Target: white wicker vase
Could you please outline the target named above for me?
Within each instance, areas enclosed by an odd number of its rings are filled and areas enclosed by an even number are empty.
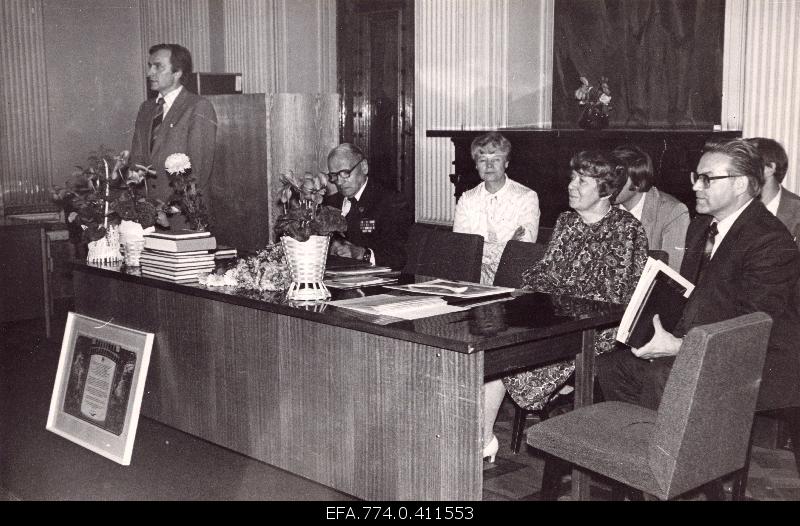
[[[322,300],[330,298],[331,294],[323,282],[329,241],[329,236],[311,236],[306,242],[300,242],[288,236],[282,236],[281,240],[291,272],[292,282],[287,293],[287,299],[307,301]]]
[[[136,266],[140,266],[139,259],[143,250],[145,241],[144,234],[155,230],[155,227],[149,227],[145,229],[137,222],[126,220],[120,222],[119,230],[120,246],[124,259],[125,265],[131,267]]]
[[[116,263],[122,260],[122,256],[120,250],[120,246],[119,233],[117,227],[113,225],[108,225],[106,236],[96,241],[88,242],[87,262],[98,263]]]

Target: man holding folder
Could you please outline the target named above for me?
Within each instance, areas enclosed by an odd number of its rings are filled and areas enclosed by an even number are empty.
[[[797,282],[800,275],[800,252],[786,228],[758,199],[764,180],[762,162],[753,145],[741,138],[723,142],[706,144],[696,172],[690,175],[697,202],[697,215],[689,226],[686,241],[686,253],[681,266],[681,274],[696,285],[686,304],[682,316],[671,333],[663,329],[657,315],[653,320],[655,335],[647,344],[637,349],[614,351],[598,358],[598,379],[606,400],[619,400],[657,409],[671,368],[684,336],[692,327],[720,321],[761,310],[772,317],[773,321],[757,409],[761,410],[800,406],[800,322],[796,308]]]

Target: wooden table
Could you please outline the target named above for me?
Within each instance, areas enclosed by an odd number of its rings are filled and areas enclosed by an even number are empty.
[[[76,312],[156,334],[141,414],[188,433],[363,499],[481,500],[482,496],[482,387],[486,378],[582,353],[578,360],[576,404],[591,403],[592,344],[595,328],[618,323],[623,309],[609,304],[538,294],[526,294],[514,299],[441,316],[382,325],[327,304],[304,306],[291,304],[276,294],[230,293],[194,285],[182,285],[138,275],[138,270],[78,264],[74,270]],[[587,481],[579,476],[573,489],[576,497],[587,497]],[[367,293],[387,291],[376,287]]]

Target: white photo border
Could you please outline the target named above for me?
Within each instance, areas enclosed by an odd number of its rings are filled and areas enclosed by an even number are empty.
[[[67,319],[47,422],[46,429],[122,465],[130,465],[132,453],[154,338],[154,334],[124,327],[69,311]],[[104,418],[95,421],[91,418],[99,415]],[[72,390],[68,400],[68,389]]]

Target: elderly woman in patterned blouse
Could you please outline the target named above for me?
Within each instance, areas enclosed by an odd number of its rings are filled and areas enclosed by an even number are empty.
[[[596,151],[577,153],[571,160],[571,179],[568,187],[570,211],[563,212],[558,219],[550,242],[543,258],[522,274],[525,289],[626,305],[634,290],[647,258],[647,237],[641,224],[630,213],[611,205],[627,179],[626,171],[607,153]],[[493,425],[506,390],[518,405],[529,410],[542,409],[552,395],[563,386],[574,369],[574,360],[568,360],[490,382],[485,385],[484,412],[484,456],[493,461],[498,448],[497,440],[493,433]],[[600,353],[613,349],[616,328],[599,331],[595,344],[595,352]]]
[[[508,178],[505,173],[509,163],[511,144],[504,136],[496,132],[491,132],[474,139],[471,145],[471,154],[479,174],[483,182],[462,195],[456,208],[453,232],[477,234],[483,236],[484,243],[481,272],[481,283],[492,285],[501,255],[507,242],[512,239],[531,242],[536,242],[540,211],[536,192],[519,183]]]

